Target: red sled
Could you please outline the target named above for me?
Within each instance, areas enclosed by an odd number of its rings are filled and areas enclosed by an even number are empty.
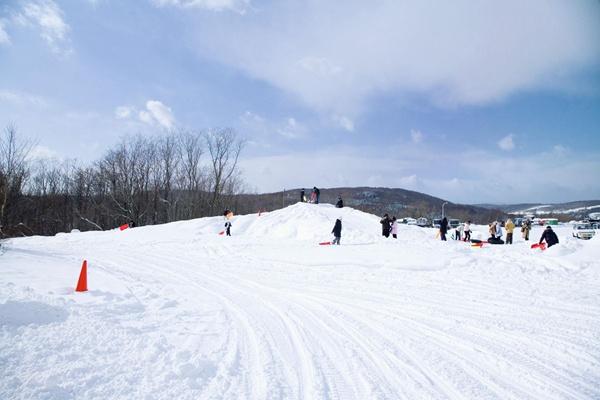
[[[325,242],[320,242],[319,245],[331,245],[331,242],[329,241]]]
[[[218,235],[222,235],[226,232],[224,231],[222,231],[218,233]]]
[[[130,227],[129,226],[128,224],[124,224],[122,225],[118,228],[122,231]]]
[[[532,244],[531,247],[532,249],[536,249],[537,248],[541,249],[542,251],[546,249],[546,244],[544,243],[540,243],[538,244]]]

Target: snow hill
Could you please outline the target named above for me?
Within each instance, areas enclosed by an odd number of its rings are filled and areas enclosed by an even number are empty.
[[[5,399],[562,399],[600,399],[600,236],[586,242],[572,238],[568,227],[556,227],[561,243],[543,252],[533,249],[517,235],[513,246],[486,246],[477,249],[464,242],[435,240],[435,230],[401,225],[398,240],[381,238],[379,217],[348,208],[337,209],[330,205],[297,204],[278,211],[233,217],[232,237],[222,236],[224,218],[216,217],[117,231],[59,234],[54,237],[30,237],[2,242],[0,263],[0,398]],[[342,246],[320,246],[316,243],[330,239],[334,222],[339,216],[343,219]],[[74,290],[83,258],[89,260],[88,292],[77,294]],[[540,237],[541,228],[534,228],[532,240]]]

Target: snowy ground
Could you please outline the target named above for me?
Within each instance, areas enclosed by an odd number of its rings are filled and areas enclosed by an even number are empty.
[[[298,204],[269,214],[234,217],[232,238],[216,235],[222,228],[222,218],[210,218],[123,231],[78,233],[18,239],[3,243],[0,258],[0,399],[507,399],[600,399],[600,236],[586,242],[570,238],[569,227],[557,228],[562,243],[544,252],[532,250],[517,234],[515,245],[474,248],[465,243],[436,241],[434,230],[402,225],[398,240],[380,238],[378,217],[347,208],[339,210],[327,205]],[[335,217],[343,216],[342,246],[317,246],[318,241],[329,240]],[[89,293],[73,293],[83,258],[89,261]],[[538,239],[542,228],[535,228],[531,238]]]

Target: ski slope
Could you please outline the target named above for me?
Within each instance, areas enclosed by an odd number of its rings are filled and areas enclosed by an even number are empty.
[[[516,233],[515,245],[475,248],[461,242],[435,240],[435,230],[401,225],[398,240],[381,238],[379,217],[348,208],[337,209],[330,205],[298,204],[263,215],[235,216],[231,237],[219,236],[224,220],[216,217],[120,231],[76,233],[14,239],[3,243],[0,258],[0,399],[496,399],[599,399],[600,391],[600,235],[587,242],[571,238],[570,228],[557,227],[561,244],[544,252],[531,250]],[[342,246],[317,246],[318,241],[330,240],[334,220],[343,217]],[[73,292],[83,259],[88,259],[88,293]],[[542,228],[535,227],[531,237],[538,239]]]

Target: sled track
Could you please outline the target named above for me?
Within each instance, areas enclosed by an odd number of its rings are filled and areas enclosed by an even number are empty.
[[[543,325],[544,308],[535,304],[507,319],[507,308],[512,314],[522,307],[525,296],[515,293],[514,302],[498,297],[485,299],[495,287],[486,283],[468,282],[462,289],[481,299],[476,306],[466,308],[458,295],[446,292],[443,296],[430,296],[438,290],[428,291],[429,298],[421,298],[410,304],[404,304],[402,297],[389,293],[357,294],[334,287],[299,293],[279,285],[287,282],[258,282],[244,274],[236,275],[237,265],[257,265],[256,256],[240,256],[234,264],[223,259],[229,249],[204,247],[197,255],[198,262],[190,262],[190,257],[145,255],[143,251],[130,257],[130,262],[141,262],[156,276],[195,288],[219,299],[228,315],[237,322],[236,333],[228,344],[229,352],[239,349],[243,355],[239,361],[245,364],[239,371],[247,385],[229,390],[237,396],[249,398],[402,398],[428,397],[433,398],[468,398],[474,395],[492,398],[593,398],[600,390],[598,382],[572,371],[598,371],[598,363],[590,348],[573,344],[572,340],[579,328],[597,324],[593,310],[583,311],[567,307],[554,308],[570,316],[563,321],[554,321],[553,335],[541,343],[537,340],[523,340],[522,334],[515,330],[504,329],[500,335],[489,329],[489,316],[478,310],[498,310],[497,324],[514,324],[529,318]],[[236,380],[218,374],[208,387],[220,388]],[[558,357],[552,345],[559,346],[578,357]],[[450,318],[462,321],[460,329],[449,331],[446,327]],[[207,390],[203,395],[215,395],[214,390]],[[228,370],[224,364],[219,370]]]

